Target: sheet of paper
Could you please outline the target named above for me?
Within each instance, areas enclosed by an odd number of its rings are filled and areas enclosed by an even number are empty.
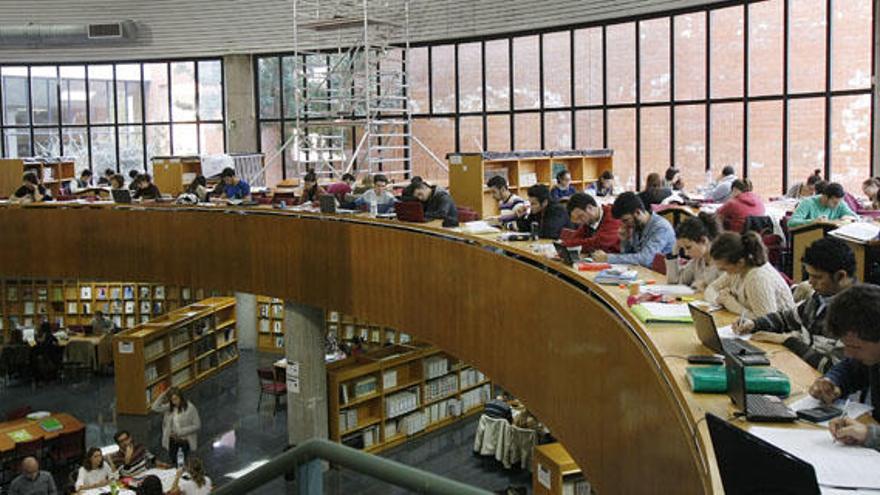
[[[732,329],[732,325],[728,325],[721,327],[717,328],[718,334],[721,339],[731,339],[750,340],[751,334],[740,335],[735,333]]]
[[[857,222],[845,225],[830,232],[834,236],[849,238],[861,241],[867,241],[877,238],[880,233],[880,226],[874,223],[862,222]]]
[[[832,487],[824,486],[820,485],[820,493],[823,495],[880,495],[880,490],[868,489],[847,489]]]
[[[690,287],[686,285],[679,285],[656,284],[652,285],[644,285],[640,287],[641,292],[645,292],[671,296],[689,296],[695,294],[695,291]]]
[[[487,222],[487,221],[481,220],[464,223],[460,229],[463,232],[472,234],[476,234],[497,233],[501,230],[495,227],[494,227]]]
[[[669,304],[650,302],[645,302],[640,304],[653,316],[656,317],[683,318],[687,318],[691,316],[687,304]]]
[[[855,446],[848,446],[833,442],[830,434],[827,430],[762,427],[751,427],[748,432],[813,465],[819,484],[845,488],[861,488],[880,489],[880,453],[873,449]]]

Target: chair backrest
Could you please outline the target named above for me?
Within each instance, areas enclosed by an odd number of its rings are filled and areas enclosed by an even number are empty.
[[[769,216],[748,216],[744,224],[743,232],[753,231],[759,234],[772,234],[774,230],[773,227],[773,219]]]
[[[11,421],[23,418],[32,412],[32,406],[26,405],[11,410],[6,412],[6,421]]]
[[[652,261],[651,269],[656,272],[660,273],[664,275],[666,274],[666,268],[665,255],[662,253],[657,253]]]
[[[261,381],[276,382],[276,376],[274,370],[270,368],[258,368],[257,373],[258,371],[258,376]]]
[[[17,459],[21,459],[25,457],[32,456],[39,458],[41,458],[41,450],[42,452],[44,442],[42,437],[29,441],[16,443],[14,457]]]
[[[474,210],[470,208],[462,206],[457,207],[458,220],[460,223],[475,221],[480,219],[480,215]]]

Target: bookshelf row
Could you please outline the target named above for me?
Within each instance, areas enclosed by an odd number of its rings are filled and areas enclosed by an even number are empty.
[[[34,172],[45,187],[51,191],[54,196],[60,195],[64,191],[66,183],[76,179],[75,162],[68,158],[56,157],[54,158],[14,158],[0,159],[0,197],[10,196],[20,185],[24,172]]]
[[[151,406],[164,391],[173,386],[185,389],[196,384],[237,360],[239,356],[237,342],[235,308],[235,299],[231,297],[214,297],[183,307],[118,334],[114,336],[113,347],[116,376],[117,412],[124,414],[147,414]]]
[[[120,329],[131,328],[171,311],[206,297],[206,290],[161,284],[150,284],[130,282],[107,282],[72,280],[46,280],[10,279],[0,281],[0,343],[5,342],[10,329],[18,327],[32,328],[38,326],[43,318],[62,328],[86,325],[90,323],[96,311],[102,311]]]
[[[427,344],[412,343],[391,345],[348,358],[328,365],[328,397],[331,439],[349,446],[371,452],[377,452],[399,444],[412,437],[436,430],[462,418],[480,412],[484,403],[491,399],[492,385],[488,378],[474,368]]]

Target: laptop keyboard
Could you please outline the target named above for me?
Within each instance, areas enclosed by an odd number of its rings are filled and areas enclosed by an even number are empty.
[[[722,339],[722,346],[725,352],[739,356],[742,355],[761,355],[766,353],[758,348],[744,341],[737,339]]]
[[[753,394],[748,394],[747,399],[747,412],[749,417],[753,416],[767,418],[794,419],[796,416],[781,400],[773,396],[768,396]]]

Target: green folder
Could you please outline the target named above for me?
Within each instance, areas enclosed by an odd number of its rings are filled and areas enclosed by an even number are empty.
[[[21,429],[6,433],[16,443],[29,441],[33,439],[33,437],[26,429]]]
[[[38,423],[43,430],[47,432],[52,432],[62,430],[63,426],[59,420],[53,417],[49,417],[39,421]]]
[[[747,366],[745,368],[746,389],[748,393],[789,396],[791,387],[789,378],[781,371],[773,367],[765,366]],[[693,392],[702,393],[723,393],[727,391],[727,377],[725,365],[715,365],[713,366],[694,366],[686,368],[687,379]]]

